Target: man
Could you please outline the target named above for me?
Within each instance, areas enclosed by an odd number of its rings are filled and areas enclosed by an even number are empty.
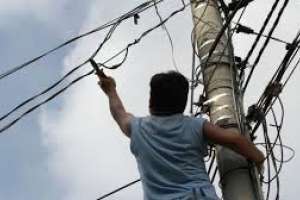
[[[100,79],[99,84],[108,97],[109,101],[110,112],[124,134],[131,139],[130,148],[136,159],[142,182],[145,200],[217,200],[218,198],[214,188],[210,182],[209,177],[205,168],[204,158],[207,154],[206,146],[208,141],[225,146],[253,161],[259,166],[264,162],[264,155],[256,148],[254,144],[241,135],[216,126],[201,117],[197,118],[185,116],[183,114],[186,105],[189,87],[187,79],[179,73],[171,71],[166,73],[160,73],[153,76],[150,83],[150,95],[149,106],[150,116],[139,118],[135,117],[126,111],[116,90],[116,84],[113,78],[107,76],[103,73],[98,74]]]

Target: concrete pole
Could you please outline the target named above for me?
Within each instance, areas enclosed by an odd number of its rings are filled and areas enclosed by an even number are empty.
[[[231,45],[228,45],[228,39],[225,32],[221,38],[214,52],[207,63],[208,53],[222,27],[222,21],[220,13],[217,7],[216,0],[191,0],[193,20],[195,27],[194,31],[195,41],[197,45],[198,53],[203,69],[203,79],[205,91],[208,99],[205,103],[209,106],[211,122],[225,128],[229,128],[237,133],[241,133],[239,116],[241,116],[240,107],[236,104],[241,102],[241,98],[236,96],[235,88],[236,72],[232,65]],[[245,158],[224,147],[217,146],[217,163],[221,180],[221,187],[224,200],[259,200],[263,199],[262,193],[257,174],[253,168],[249,170],[249,164]]]

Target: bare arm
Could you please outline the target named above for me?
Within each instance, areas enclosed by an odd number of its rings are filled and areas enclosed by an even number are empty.
[[[130,137],[130,122],[133,116],[129,113],[127,113],[119,96],[116,89],[116,84],[113,78],[111,77],[107,77],[102,71],[102,74],[97,74],[100,79],[99,84],[100,86],[107,96],[109,100],[109,106],[111,114],[124,134],[129,137]]]
[[[206,122],[203,127],[203,131],[206,137],[211,141],[217,144],[225,146],[242,155],[248,159],[254,162],[260,167],[264,160],[264,156],[262,152],[250,141],[244,136],[238,133],[228,130],[219,127],[209,122]]]
[[[114,91],[108,94],[110,111],[112,116],[119,126],[122,131],[126,136],[130,137],[130,120],[132,119],[132,115],[129,113],[127,113],[125,109],[119,96],[118,95],[116,90],[114,90]]]

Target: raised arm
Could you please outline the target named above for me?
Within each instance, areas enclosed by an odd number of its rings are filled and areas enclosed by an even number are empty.
[[[101,79],[98,83],[104,92],[107,96],[109,100],[109,106],[111,114],[119,126],[122,131],[126,136],[130,137],[130,122],[133,116],[129,113],[127,113],[119,96],[116,89],[116,84],[113,78],[107,76],[102,72],[103,73],[97,76]]]
[[[203,133],[208,139],[214,143],[225,146],[242,155],[248,159],[255,162],[258,167],[260,167],[264,160],[264,156],[262,152],[250,141],[244,136],[238,133],[228,130],[219,127],[209,122],[205,122],[203,129]]]

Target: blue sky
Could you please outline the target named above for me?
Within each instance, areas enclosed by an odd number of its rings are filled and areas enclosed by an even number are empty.
[[[25,118],[0,136],[0,199],[21,200],[55,199],[59,200],[94,199],[107,192],[138,177],[135,161],[129,150],[128,139],[122,136],[110,117],[106,99],[97,86],[95,77],[91,76],[45,106]],[[87,1],[71,0],[56,1],[44,0],[0,0],[0,69],[1,73],[36,56],[70,38],[102,24],[124,13],[143,1],[121,1],[114,0],[102,2],[91,0]],[[170,46],[164,30],[158,29],[130,52],[128,59],[122,68],[108,73],[116,78],[119,91],[129,111],[139,116],[147,114],[148,92],[148,81],[153,73],[173,69]],[[54,53],[18,73],[0,81],[1,100],[0,113],[4,114],[17,104],[48,86],[92,52],[103,35],[95,34]],[[167,24],[175,45],[175,55],[180,71],[186,75],[190,76],[191,56],[190,33],[192,25],[189,8],[184,13],[177,16]],[[245,98],[246,106],[254,103],[261,93],[265,84],[270,78],[285,51],[282,44],[272,42],[259,65]],[[299,70],[282,95],[286,105],[286,115],[283,139],[297,151],[300,147],[297,143],[299,139],[297,124],[300,97],[297,93]],[[153,11],[141,16],[138,27],[129,21],[118,28],[111,41],[95,59],[103,60],[131,41],[149,26],[158,23]],[[300,6],[299,1],[291,1],[279,26],[274,35],[288,41],[292,40],[300,26],[298,13]],[[296,171],[300,166],[300,161],[297,155],[293,161],[285,165],[282,175],[281,199],[297,199],[296,185],[297,181]],[[265,0],[251,4],[243,21],[257,30],[262,23],[263,17],[270,8],[270,2]],[[235,52],[242,57],[246,54],[254,37],[238,35],[234,39]],[[141,200],[141,186],[137,185],[111,198]],[[179,1],[169,1],[161,6],[162,13],[165,17],[171,10],[179,6]],[[83,71],[90,70],[88,65]]]

